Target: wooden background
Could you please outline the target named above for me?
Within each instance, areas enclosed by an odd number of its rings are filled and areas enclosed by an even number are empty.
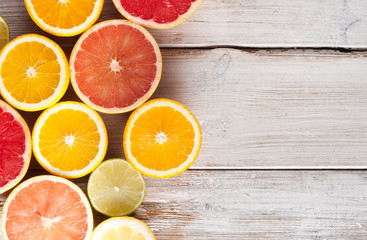
[[[162,49],[163,61],[163,73],[161,82],[153,98],[164,97],[182,102],[197,116],[203,131],[203,145],[198,158],[191,168],[179,176],[163,180],[146,177],[147,193],[143,204],[133,215],[147,223],[152,229],[157,238],[162,240],[267,239],[367,239],[367,130],[367,0],[203,0],[202,4],[188,20],[175,28],[164,30],[150,30]],[[68,56],[78,37],[58,38],[45,33],[34,24],[27,13],[22,0],[0,0],[0,14],[10,23],[11,39],[25,33],[40,33],[60,43]],[[129,114],[108,115],[102,113],[109,135],[109,146],[106,158],[118,157],[124,158],[122,147],[122,133]],[[105,5],[99,21],[123,17],[115,9],[111,0],[105,0]],[[33,158],[27,177],[45,173]],[[21,112],[31,127],[39,113]],[[85,191],[88,176],[74,181]],[[71,88],[62,100],[78,100]],[[95,225],[107,218],[95,212]],[[4,201],[8,193],[0,195],[0,206]]]

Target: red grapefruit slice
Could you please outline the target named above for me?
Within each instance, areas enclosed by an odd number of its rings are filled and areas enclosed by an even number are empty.
[[[0,100],[0,194],[15,186],[24,176],[29,166],[31,155],[31,137],[29,129],[25,121],[17,111],[4,102]]]
[[[129,0],[113,0],[114,3],[119,12],[125,17],[130,20],[145,26],[153,28],[168,28],[173,27],[181,23],[185,20],[197,9],[200,4],[202,0],[137,0],[133,1]]]
[[[2,213],[1,231],[4,240],[32,240],[80,240],[89,239],[93,226],[93,217],[91,208],[86,197],[80,188],[68,180],[58,177],[45,175],[32,178],[20,184],[9,196],[4,205]]]
[[[84,33],[77,42],[72,52],[70,59],[71,82],[76,93],[87,105],[101,112],[112,113],[122,113],[132,110],[140,105],[148,99],[154,92],[160,80],[162,68],[162,63],[160,49],[152,36],[141,26],[125,20],[110,20],[97,24]]]

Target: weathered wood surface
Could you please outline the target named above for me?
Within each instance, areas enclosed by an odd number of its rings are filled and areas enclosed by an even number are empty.
[[[292,169],[333,168],[367,168],[366,158],[367,152],[367,54],[348,54],[325,51],[267,51],[249,52],[231,49],[190,50],[163,49],[164,68],[161,82],[153,98],[163,97],[173,99],[183,103],[197,116],[203,131],[203,144],[198,159],[191,168],[198,169],[263,169],[288,168]],[[123,157],[122,140],[123,130],[129,113],[115,115],[101,114],[107,126],[109,137],[109,145],[107,158]],[[31,128],[38,114],[24,113]],[[79,100],[70,88],[67,95],[63,100]]]
[[[217,240],[230,239],[237,240],[251,239],[255,240],[264,239],[280,240],[289,239],[336,239],[340,240],[363,239],[367,236],[367,173],[360,171],[232,171],[196,171],[190,170],[177,177],[169,179],[158,179],[146,178],[147,188],[146,198],[134,216],[146,222],[152,229],[158,240]],[[84,191],[86,188],[86,177],[75,181]],[[107,218],[95,212],[95,225]],[[5,199],[3,194],[0,198],[1,207]]]
[[[276,1],[270,0],[203,0],[202,4],[194,14],[184,23],[174,28],[166,30],[150,30],[162,47],[188,47],[229,46],[254,47],[333,47],[367,49],[367,4],[365,0],[308,0],[280,0]],[[11,26],[12,37],[25,33],[34,32],[43,33],[31,20],[27,13],[22,0],[0,0],[0,15],[5,17]],[[106,0],[100,20],[116,18],[122,18],[113,5],[112,0]]]

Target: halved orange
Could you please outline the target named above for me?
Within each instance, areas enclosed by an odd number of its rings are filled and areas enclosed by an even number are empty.
[[[167,1],[159,0],[133,0],[135,1],[127,0],[113,0],[116,7],[121,14],[128,19],[144,26],[155,28],[168,28],[173,27],[181,23],[185,20],[197,9],[200,4],[202,0],[171,0]]]
[[[98,19],[102,9],[104,1],[102,0],[24,0],[28,13],[33,20],[40,28],[49,33],[58,36],[73,36],[85,31],[87,29]]]
[[[93,217],[91,208],[87,198],[80,188],[68,180],[59,177],[43,175],[31,178],[21,184],[12,191],[5,203],[2,211],[1,224],[1,233],[4,240],[85,240],[89,240],[93,229]]]
[[[56,175],[68,178],[76,178],[81,177],[91,172],[100,164],[104,157],[107,149],[107,132],[102,119],[95,111],[84,104],[76,102],[62,102],[46,110],[40,115],[35,124],[32,138],[34,155],[40,164],[49,172]]]
[[[147,100],[153,93],[157,87],[160,80],[162,68],[162,63],[160,49],[152,36],[142,27],[129,21],[123,20],[109,20],[95,25],[83,34],[78,41],[73,49],[70,59],[70,66],[71,80],[74,90],[84,103],[101,112],[112,113],[121,113],[129,111],[137,107]]]
[[[16,38],[7,44],[2,50],[0,57],[0,87],[1,95],[13,106],[19,109],[27,111],[36,111],[44,109],[54,104],[59,101],[66,91],[69,83],[69,72],[67,59],[62,49],[53,41],[43,36],[34,34],[27,34]]]
[[[20,114],[6,103],[0,100],[0,194],[15,186],[23,178],[27,171],[31,160],[31,135],[28,126]]]
[[[125,155],[132,166],[142,173],[151,177],[164,178],[174,176],[186,170],[194,161],[198,155],[201,145],[202,135],[199,123],[193,114],[183,105],[175,101],[167,99],[155,99],[144,104],[133,112],[129,118],[124,131],[124,135],[123,144]]]

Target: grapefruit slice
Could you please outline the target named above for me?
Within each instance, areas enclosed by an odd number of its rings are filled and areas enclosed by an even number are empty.
[[[80,188],[68,180],[58,177],[45,175],[31,178],[21,184],[12,191],[4,205],[2,213],[1,232],[4,240],[23,240],[27,239],[42,240],[80,240],[89,239],[93,228],[93,218],[92,211],[87,198]]]
[[[17,111],[4,102],[0,100],[0,193],[4,192],[16,185],[24,176],[29,166],[31,155],[31,137],[29,129],[25,121]]]
[[[193,114],[182,104],[172,100],[166,99],[154,99],[144,104],[133,112],[130,116],[128,120],[124,131],[123,144],[125,155],[132,166],[145,175],[158,178],[168,178],[179,174],[186,170],[195,160],[201,148],[202,134],[199,123]]]
[[[158,28],[160,29],[173,27],[181,23],[185,20],[197,9],[200,4],[202,0],[169,0],[165,1],[161,0],[137,0],[133,1],[129,0],[113,0],[114,3],[119,12],[125,17],[130,20],[145,26],[153,28]]]
[[[104,0],[24,0],[28,13],[33,20],[40,28],[49,33],[58,36],[73,36],[85,31],[87,29],[97,20],[102,10]]]
[[[160,49],[152,36],[141,26],[125,20],[110,20],[97,24],[84,33],[77,42],[71,54],[70,61],[71,81],[74,89],[78,96],[89,106],[101,112],[112,113],[121,113],[129,111],[137,107],[147,100],[154,92],[160,80],[162,68],[162,63]]]

